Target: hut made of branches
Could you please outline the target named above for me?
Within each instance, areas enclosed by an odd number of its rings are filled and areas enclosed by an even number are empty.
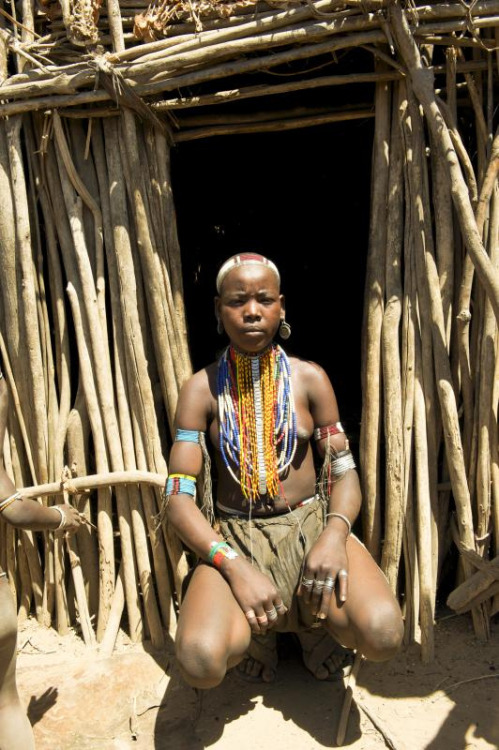
[[[492,0],[425,3],[378,0],[284,0],[267,4],[248,0],[164,0],[147,5],[139,0],[11,0],[1,12],[0,188],[1,354],[13,401],[5,450],[7,468],[19,488],[49,504],[70,496],[91,522],[69,541],[3,527],[2,559],[22,618],[34,611],[40,621],[61,631],[78,624],[86,641],[111,651],[120,625],[136,640],[150,638],[157,647],[172,633],[189,562],[170,527],[156,523],[179,387],[191,373],[182,271],[171,175],[171,155],[178,143],[227,135],[286,131],[367,120],[374,123],[362,341],[362,412],[359,453],[364,500],[361,535],[404,606],[407,641],[421,638],[423,659],[432,659],[435,606],[442,588],[457,612],[471,612],[476,633],[486,639],[491,618],[498,610],[499,509],[497,320],[499,313],[498,234],[499,219],[497,115],[498,88],[499,2]]]

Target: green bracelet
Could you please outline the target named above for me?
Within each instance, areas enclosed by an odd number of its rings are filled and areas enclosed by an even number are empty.
[[[213,559],[215,555],[220,548],[226,544],[227,543],[223,541],[218,543],[214,542],[212,543],[210,549],[208,556],[209,562],[213,564]]]

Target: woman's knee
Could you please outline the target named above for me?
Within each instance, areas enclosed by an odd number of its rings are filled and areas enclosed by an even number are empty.
[[[359,647],[366,659],[378,662],[386,661],[394,657],[400,649],[403,640],[404,630],[403,620],[398,605],[381,604],[370,612],[365,614],[359,628]]]
[[[177,638],[175,646],[177,660],[184,679],[193,687],[206,689],[214,687],[221,683],[226,673],[228,657],[226,647],[218,641],[210,638],[205,634],[184,634]]]

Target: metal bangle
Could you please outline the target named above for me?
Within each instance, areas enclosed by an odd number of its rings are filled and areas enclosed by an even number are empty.
[[[65,527],[67,522],[67,518],[66,514],[63,509],[59,506],[54,504],[53,509],[55,509],[60,515],[61,519],[58,525],[55,530],[57,530],[61,529]]]
[[[347,532],[347,539],[349,535],[350,535],[352,526],[350,521],[346,516],[341,513],[332,511],[334,512],[332,512],[326,513],[326,519],[332,517],[336,517],[341,519],[347,526],[348,531]]]

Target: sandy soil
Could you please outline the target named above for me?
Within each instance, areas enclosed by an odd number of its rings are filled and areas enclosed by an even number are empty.
[[[55,631],[42,629],[32,620],[19,629],[18,685],[34,728],[38,750],[200,750],[211,747],[226,750],[252,750],[262,746],[277,750],[302,750],[336,747],[337,725],[346,690],[343,682],[319,683],[304,669],[298,652],[284,642],[277,680],[271,685],[247,683],[231,673],[219,688],[199,695],[180,681],[170,648],[159,654],[132,643],[121,633],[115,654],[106,660],[87,648],[74,632],[62,638]],[[477,643],[468,617],[443,617],[436,627],[436,659],[427,666],[421,662],[418,645],[410,646],[388,665],[363,664],[358,677],[344,745],[357,750],[393,747],[399,750],[490,750],[499,747],[499,621],[492,624],[492,638],[486,645]]]

